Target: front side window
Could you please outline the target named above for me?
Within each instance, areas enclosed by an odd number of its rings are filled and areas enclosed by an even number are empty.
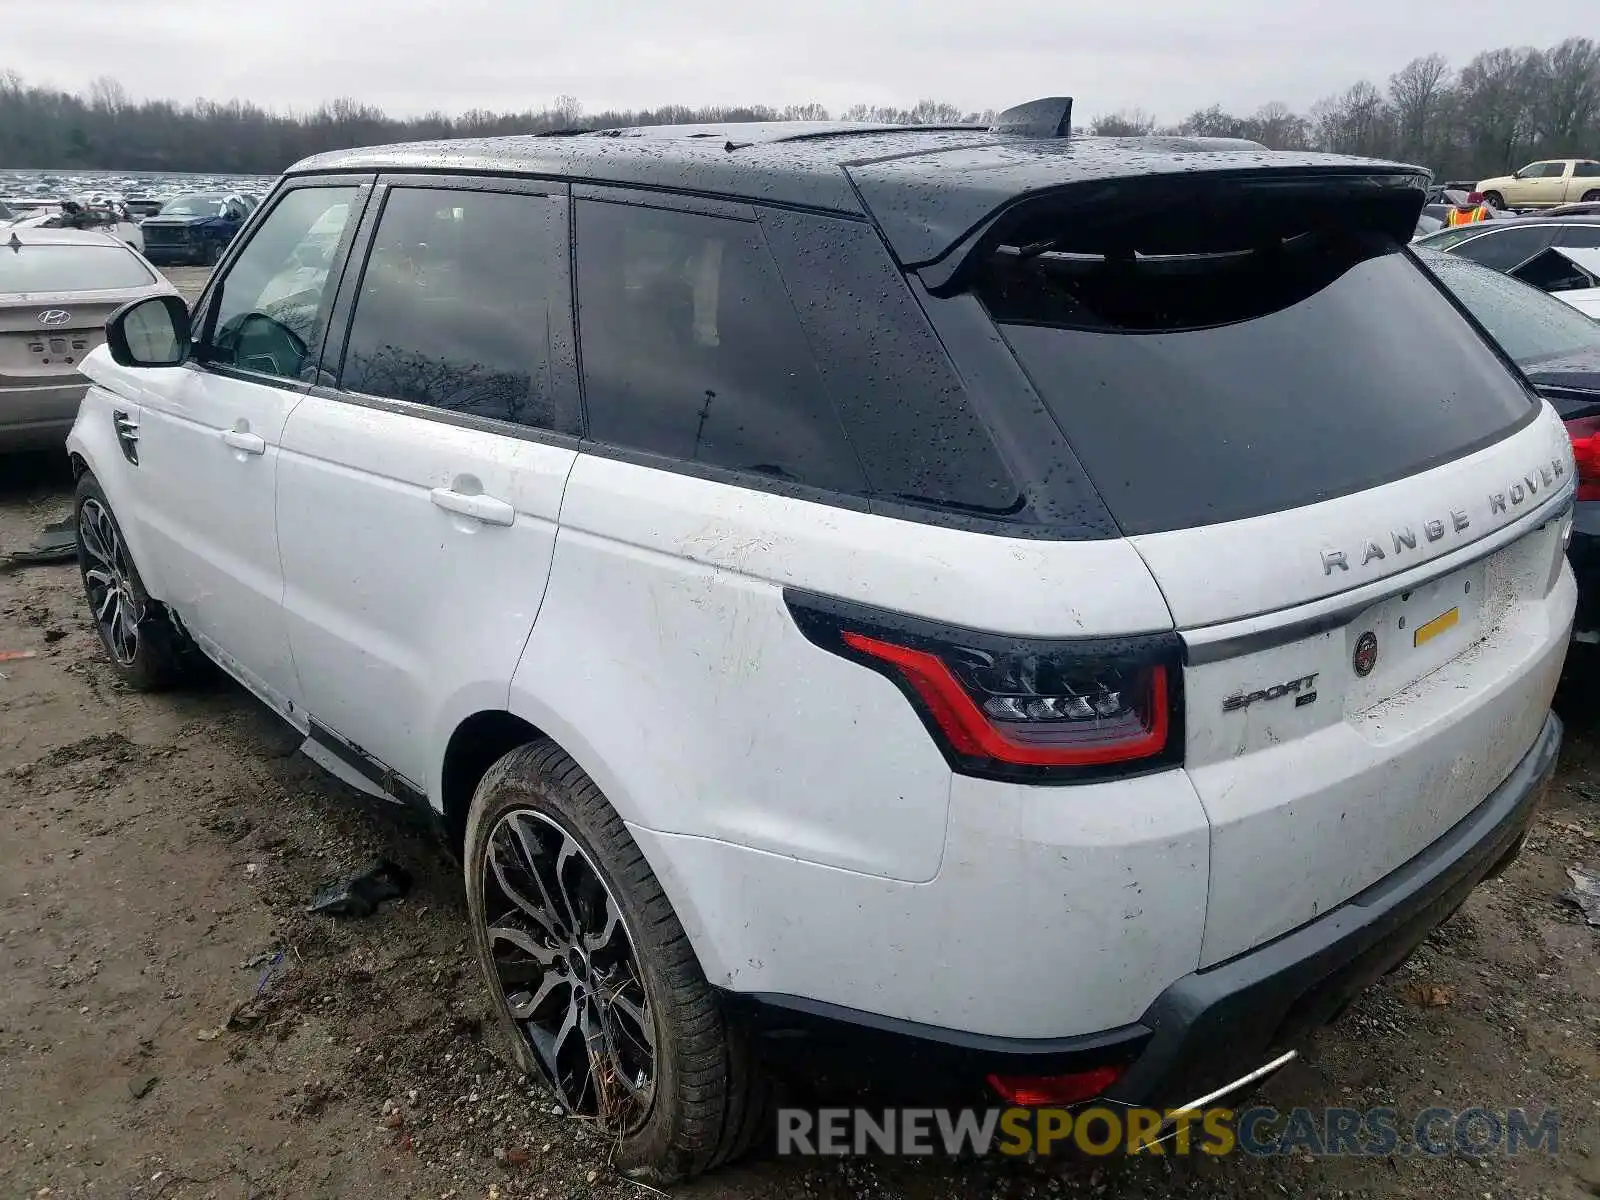
[[[754,222],[584,199],[577,206],[577,261],[580,337],[590,438],[603,443],[670,459],[758,474],[784,482],[858,495],[864,488],[862,469],[821,381],[795,311],[761,231]]]
[[[1550,244],[1555,231],[1552,227],[1527,226],[1494,231],[1461,244],[1454,252],[1466,258],[1496,270],[1507,271],[1526,261]],[[1428,248],[1441,248],[1430,239]]]
[[[1524,170],[1522,177],[1526,179],[1549,178],[1558,178],[1564,174],[1565,164],[1561,162],[1534,163]]]
[[[374,237],[354,313],[340,383],[347,390],[483,418],[548,429],[558,428],[551,366],[570,341],[570,290],[563,196],[448,189],[396,188],[389,193]]]
[[[340,239],[351,218],[358,192],[356,185],[296,188],[285,193],[236,258],[219,288],[210,330],[197,355],[199,360],[289,380],[305,380],[316,366],[312,359],[324,330],[336,280],[330,276]]]

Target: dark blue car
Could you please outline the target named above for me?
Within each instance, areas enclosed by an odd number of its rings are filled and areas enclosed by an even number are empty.
[[[156,264],[188,263],[212,266],[241,227],[253,206],[238,193],[196,193],[178,197],[165,204],[157,215],[145,219],[140,225],[146,257]]]

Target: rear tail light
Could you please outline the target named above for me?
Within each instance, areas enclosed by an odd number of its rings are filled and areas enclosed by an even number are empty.
[[[1565,426],[1571,440],[1577,474],[1577,488],[1576,497],[1578,501],[1600,500],[1600,416],[1591,416],[1566,421]]]
[[[1089,641],[1020,639],[972,632],[792,591],[786,599],[800,629],[811,642],[887,676],[908,697],[954,770],[979,777],[1050,783],[1086,782],[1177,765],[1182,751],[1180,642],[1174,633]]]
[[[1475,191],[1469,193],[1467,197],[1467,203],[1472,206],[1481,205],[1484,201],[1484,195],[1480,192]]]
[[[1102,1094],[1126,1073],[1126,1065],[1100,1066],[1086,1071],[1048,1076],[1017,1076],[990,1074],[986,1078],[991,1088],[1010,1104],[1021,1107],[1067,1106],[1084,1102]]]

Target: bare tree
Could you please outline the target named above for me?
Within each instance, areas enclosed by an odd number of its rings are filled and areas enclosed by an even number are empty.
[[[102,75],[91,81],[89,94],[91,107],[114,115],[126,108],[129,102],[127,91],[121,82],[112,77]]]
[[[1092,134],[1099,136],[1146,136],[1154,132],[1158,123],[1154,115],[1141,108],[1132,108],[1098,116],[1092,120],[1089,127]]]
[[[1542,71],[1542,55],[1530,48],[1503,48],[1478,54],[1461,72],[1459,87],[1459,114],[1470,158],[1483,174],[1497,174],[1513,168],[1533,138],[1532,95]]]
[[[1435,148],[1445,100],[1450,86],[1450,67],[1442,55],[1434,54],[1414,59],[1390,78],[1388,91],[1394,110],[1397,129],[1397,151],[1402,158],[1420,162],[1430,161]]]
[[[1275,101],[1265,105],[1243,123],[1248,132],[1247,136],[1275,150],[1307,149],[1310,145],[1310,123],[1283,103]]]
[[[1536,68],[1536,80],[1532,89],[1531,116],[1542,155],[1565,156],[1576,152],[1571,149],[1587,134],[1591,139],[1600,123],[1600,45],[1588,38],[1570,38],[1544,53]]]

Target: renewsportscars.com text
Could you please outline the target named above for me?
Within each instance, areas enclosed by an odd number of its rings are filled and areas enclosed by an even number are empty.
[[[1096,1106],[1079,1110],[1057,1109],[780,1109],[778,1113],[778,1153],[803,1156],[887,1155],[1044,1155],[1073,1152],[1091,1155],[1140,1154],[1227,1156],[1242,1153],[1256,1158],[1301,1153],[1315,1156],[1464,1155],[1474,1157],[1558,1152],[1559,1116],[1554,1110],[1429,1108],[1407,1117],[1394,1108],[1252,1109],[1161,1110]]]

